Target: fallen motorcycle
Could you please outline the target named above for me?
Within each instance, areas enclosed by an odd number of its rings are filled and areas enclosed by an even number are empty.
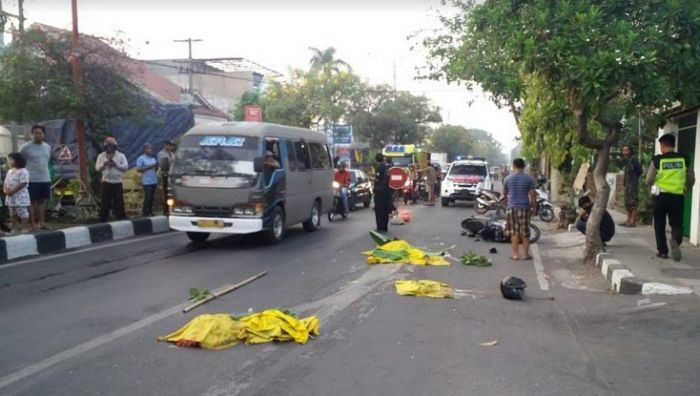
[[[465,219],[461,223],[462,228],[467,232],[469,237],[473,237],[478,236],[485,241],[504,242],[509,242],[510,238],[506,234],[506,220],[495,216],[489,217],[473,217]],[[530,235],[529,239],[530,243],[536,243],[539,239],[541,235],[540,229],[534,224],[530,224]]]

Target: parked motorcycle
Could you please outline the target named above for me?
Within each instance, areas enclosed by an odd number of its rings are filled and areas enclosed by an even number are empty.
[[[510,241],[510,238],[506,236],[506,220],[493,215],[489,217],[473,217],[465,219],[461,223],[462,228],[467,231],[469,237],[473,237],[478,236],[485,241],[504,242]],[[536,225],[531,223],[530,226],[530,243],[536,243],[539,239],[541,235],[541,231]]]
[[[495,210],[498,217],[502,217],[505,216],[505,207],[503,201],[501,201],[501,194],[495,191],[490,190],[478,189],[477,192],[474,205],[474,209],[476,213],[480,214],[484,214],[491,210]]]
[[[416,204],[418,196],[415,190],[414,180],[408,179],[405,184],[401,192],[402,197],[405,205],[410,201]]]
[[[552,222],[555,216],[554,209],[549,200],[548,194],[545,190],[541,189],[536,189],[537,197],[537,213],[540,219],[545,222]]]
[[[342,189],[345,189],[347,194],[347,187],[341,187],[337,181],[333,181],[332,185],[334,194],[333,199],[333,203],[328,213],[328,219],[331,223],[339,214],[343,219],[347,218],[348,214],[345,207],[341,193],[342,193]]]

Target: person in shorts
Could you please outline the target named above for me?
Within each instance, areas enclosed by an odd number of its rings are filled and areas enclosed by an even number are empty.
[[[6,197],[6,203],[9,209],[13,227],[14,229],[18,220],[21,225],[21,233],[29,233],[29,218],[30,220],[29,208],[31,204],[28,188],[30,178],[29,173],[25,167],[27,162],[20,153],[12,153],[8,156],[10,169],[5,178],[3,191]]]
[[[44,141],[45,137],[45,128],[41,125],[34,125],[31,130],[32,140],[22,145],[19,151],[26,161],[26,169],[29,174],[29,183],[28,187],[31,203],[30,219],[34,227],[38,229],[48,229],[45,223],[46,203],[50,197],[51,184],[50,167],[50,163],[52,156],[51,146]]]
[[[506,199],[506,219],[507,223],[506,232],[511,239],[512,253],[511,259],[520,261],[519,245],[523,243],[524,253],[523,259],[531,260],[529,236],[530,238],[530,221],[537,198],[535,191],[536,185],[535,180],[529,175],[524,172],[525,168],[525,162],[522,158],[518,158],[513,161],[512,167],[513,171],[504,181],[503,199]]]

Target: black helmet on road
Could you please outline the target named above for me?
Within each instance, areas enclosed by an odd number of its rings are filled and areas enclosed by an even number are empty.
[[[525,293],[526,284],[521,278],[510,276],[503,279],[500,284],[500,289],[502,294],[504,298],[511,300],[523,300]]]

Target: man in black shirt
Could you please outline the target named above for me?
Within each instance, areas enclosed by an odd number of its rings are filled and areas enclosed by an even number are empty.
[[[584,210],[580,215],[579,220],[576,224],[576,227],[581,233],[586,234],[586,229],[587,221],[593,207],[593,203],[587,195],[579,199],[579,207]],[[615,225],[612,217],[607,210],[605,210],[603,216],[600,226],[600,231],[601,239],[604,244],[611,240],[615,233]]]
[[[392,208],[392,193],[389,186],[389,165],[386,164],[383,154],[379,153],[374,157],[377,163],[377,167],[374,180],[374,196],[375,212],[377,231],[386,232],[388,229],[389,216]]]

